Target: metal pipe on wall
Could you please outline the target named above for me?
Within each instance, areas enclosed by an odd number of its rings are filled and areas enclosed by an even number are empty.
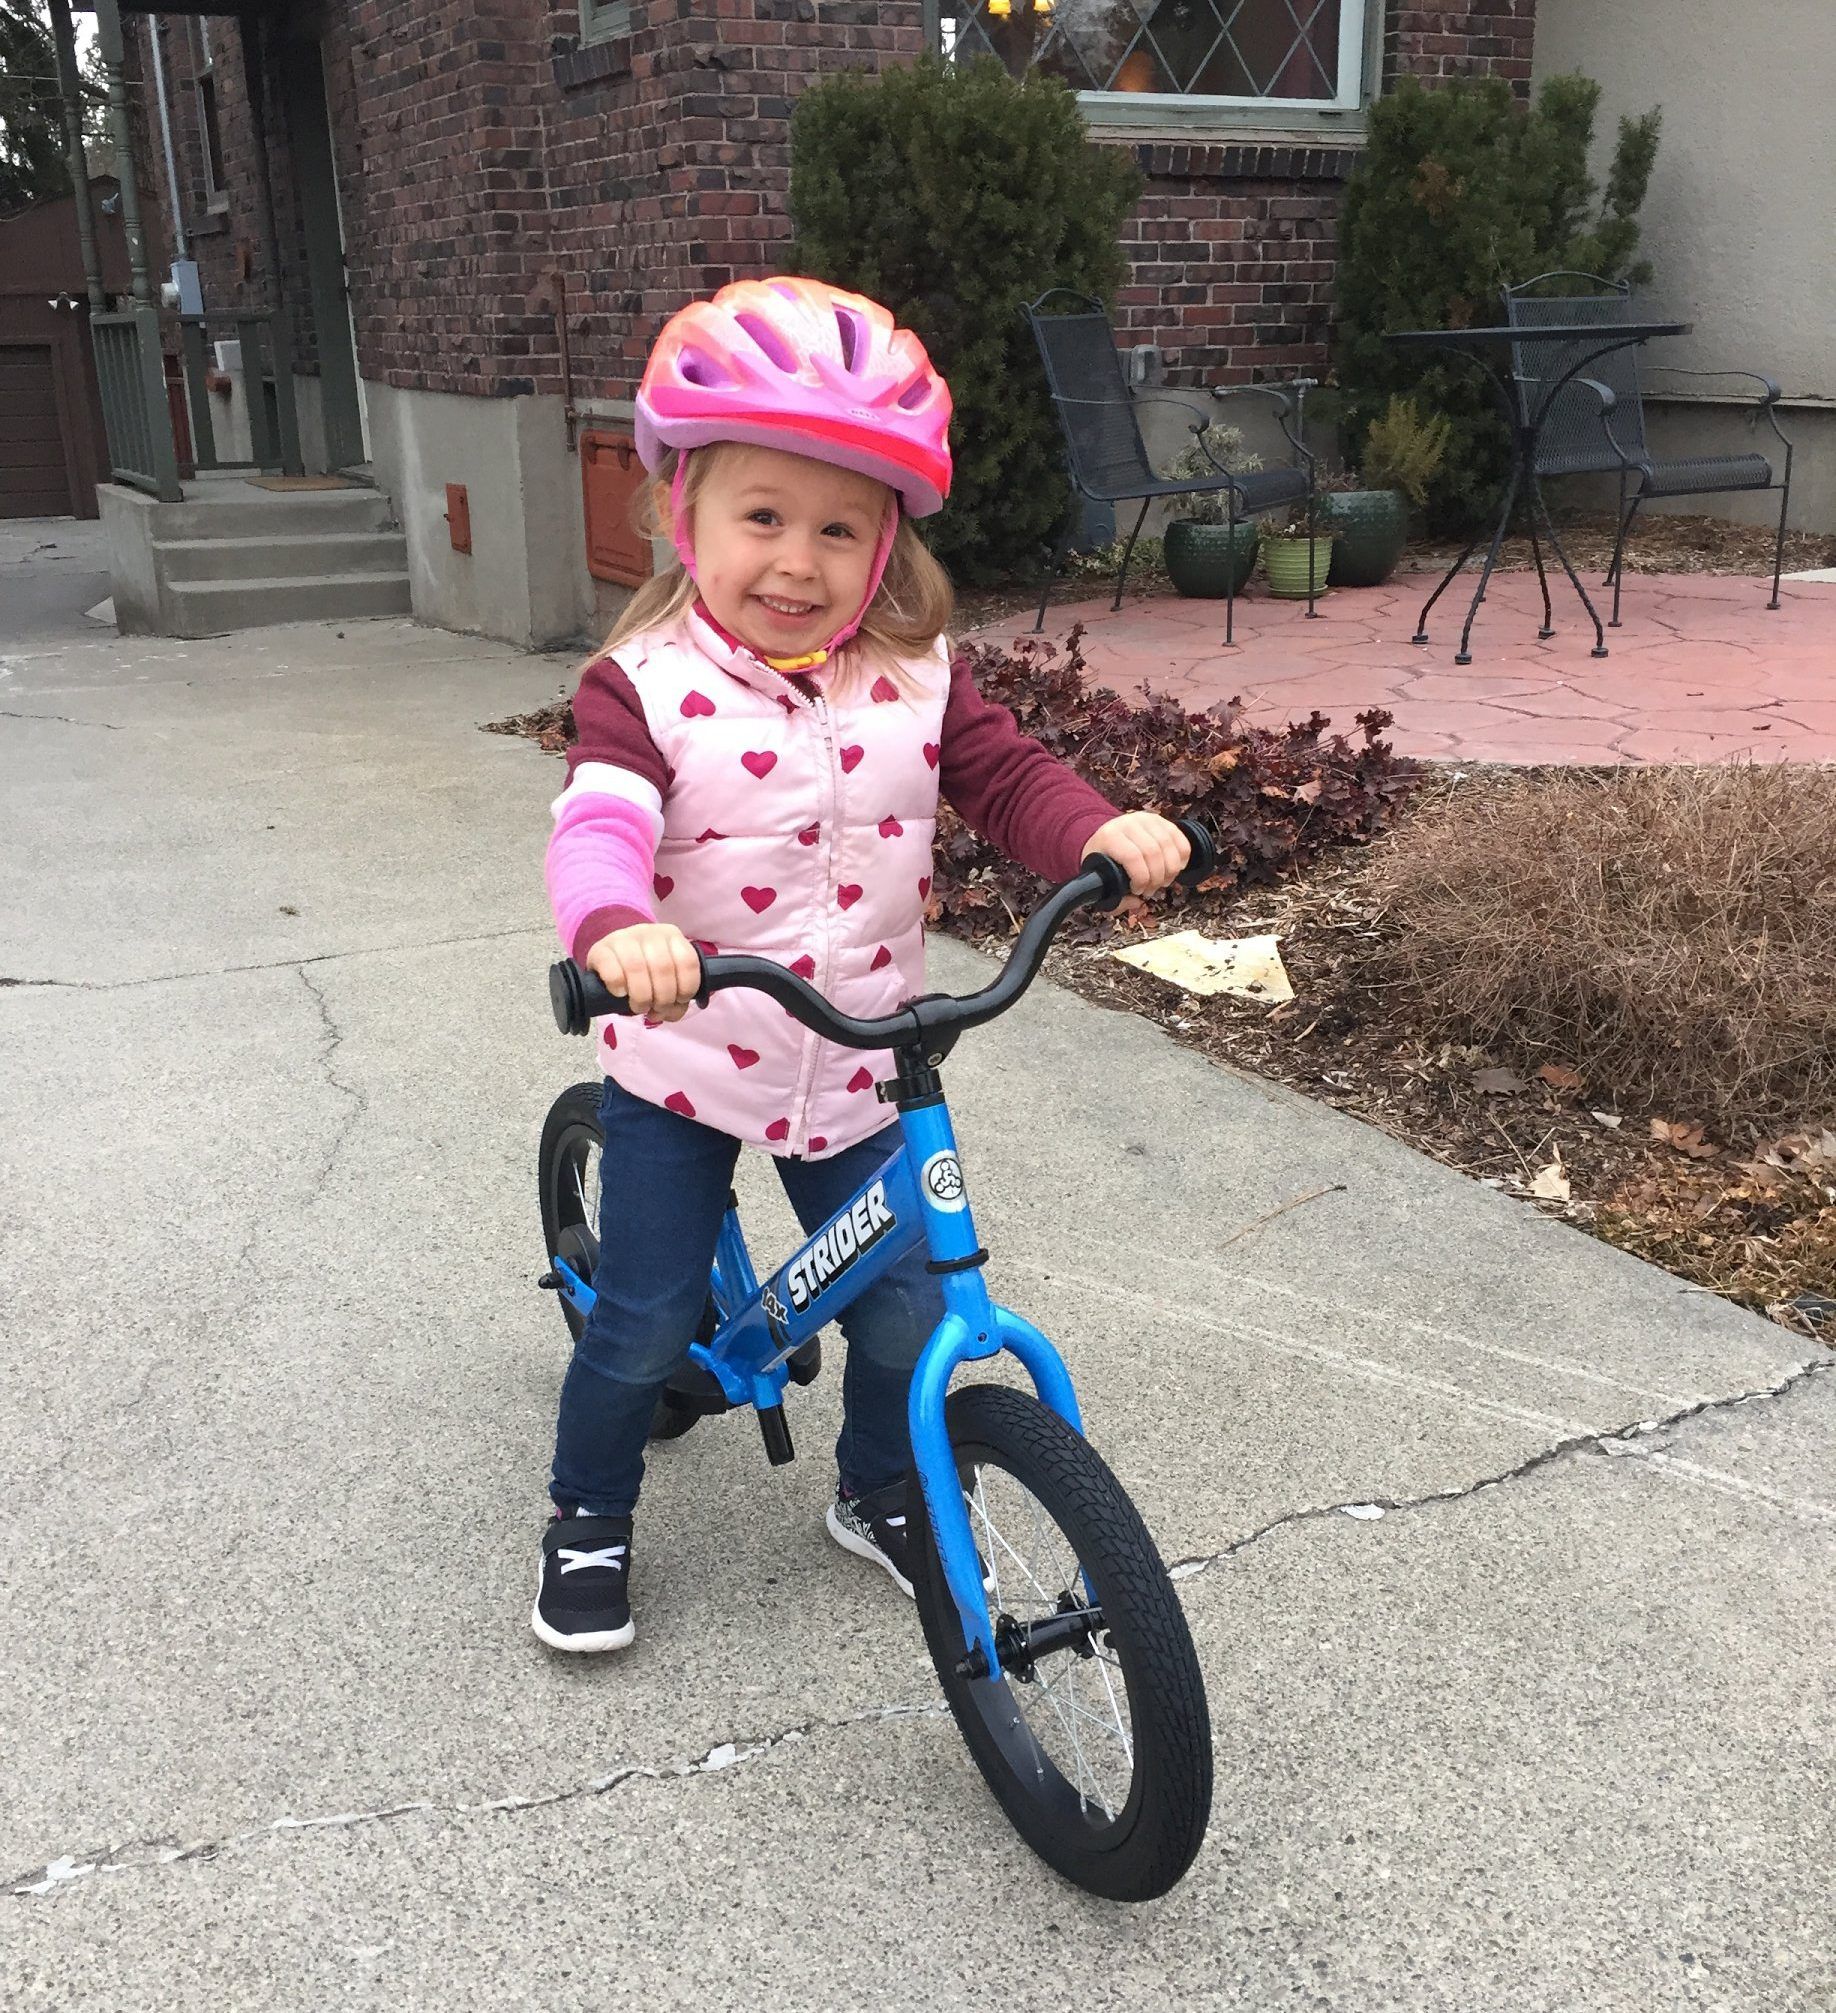
[[[170,212],[177,258],[186,259],[190,257],[184,222],[170,116],[168,93],[162,46],[163,21],[157,14],[148,14],[147,18],[156,95],[166,168]]]

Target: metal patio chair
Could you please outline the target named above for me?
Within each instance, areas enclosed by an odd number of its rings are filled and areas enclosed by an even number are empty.
[[[1765,417],[1784,452],[1780,469],[1767,453],[1657,459],[1647,447],[1636,346],[1623,347],[1587,362],[1588,331],[1631,321],[1630,285],[1583,273],[1556,271],[1502,290],[1508,326],[1573,325],[1577,332],[1574,346],[1513,346],[1513,367],[1522,406],[1579,365],[1579,372],[1554,393],[1537,445],[1534,468],[1537,477],[1582,473],[1616,474],[1619,480],[1618,527],[1606,583],[1614,587],[1611,626],[1618,626],[1626,538],[1640,504],[1654,497],[1781,490],[1770,609],[1777,610],[1794,447],[1776,421],[1779,385],[1757,372],[1688,370],[1654,365],[1666,375],[1693,378],[1747,378],[1762,388],[1750,415],[1750,425]],[[1596,291],[1583,294],[1540,294],[1534,290],[1569,281],[1587,281]]]
[[[1071,483],[1085,497],[1099,504],[1141,499],[1141,509],[1126,544],[1112,607],[1119,609],[1129,564],[1150,504],[1158,498],[1226,494],[1228,523],[1305,499],[1311,533],[1314,507],[1314,458],[1288,423],[1313,381],[1302,379],[1289,386],[1247,385],[1215,388],[1213,398],[1258,394],[1276,400],[1283,433],[1295,450],[1296,462],[1290,467],[1241,473],[1224,470],[1186,480],[1162,477],[1149,461],[1107,313],[1099,300],[1063,289],[1051,289],[1023,309],[1035,337],[1064,440]],[[1178,405],[1197,416],[1191,431],[1208,457],[1202,434],[1217,416],[1199,402],[1157,393],[1141,401]],[[1073,527],[1068,524],[1057,545],[1034,626],[1037,633],[1069,547]],[[1235,587],[1227,595],[1226,645],[1233,641]],[[1053,299],[1077,304],[1060,313],[1043,311]],[[1310,591],[1307,614],[1317,613]]]

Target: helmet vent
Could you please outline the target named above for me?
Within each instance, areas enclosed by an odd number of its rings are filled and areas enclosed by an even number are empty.
[[[738,324],[778,369],[787,373],[794,373],[798,367],[796,355],[784,338],[764,316],[749,312],[740,312],[734,317]]]
[[[865,361],[869,346],[863,339],[863,332],[858,314],[853,310],[838,305],[834,309],[844,368],[854,374]]]
[[[731,383],[730,374],[707,352],[693,345],[685,344],[680,351],[677,367],[681,376],[689,382],[704,387],[723,387]]]
[[[933,394],[933,387],[926,373],[920,372],[902,390],[897,400],[898,407],[908,411],[915,411],[928,402]]]

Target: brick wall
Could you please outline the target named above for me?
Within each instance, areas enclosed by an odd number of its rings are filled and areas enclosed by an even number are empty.
[[[1135,150],[1149,182],[1126,239],[1133,271],[1118,300],[1117,328],[1123,344],[1154,343],[1162,349],[1171,383],[1235,382],[1317,371],[1324,361],[1329,331],[1336,223],[1341,184],[1355,156],[1340,148],[1295,146],[1204,146],[1155,144]]]
[[[217,311],[265,309],[275,297],[257,191],[258,161],[238,23],[227,15],[208,21],[208,45],[198,16],[125,16],[124,28],[141,52],[156,20],[164,22],[162,38],[180,206],[208,308]],[[281,296],[294,310],[295,365],[316,370],[316,341],[311,314],[303,311],[308,298],[301,204],[289,150],[285,118],[271,111],[268,152],[276,235],[281,255]],[[211,207],[197,83],[208,47],[215,87],[227,206]],[[280,62],[316,59],[316,50],[269,43],[264,52],[271,103],[278,95]],[[145,165],[151,180],[155,161],[162,216],[169,214],[163,151],[156,126]]]
[[[650,0],[632,6],[632,33],[614,43],[580,46],[578,8],[559,0],[546,11],[551,101],[545,122],[552,202],[549,252],[577,291],[574,327],[583,396],[629,397],[660,322],[688,298],[733,279],[774,269],[789,238],[789,117],[796,98],[822,73],[914,59],[923,47],[922,0]]]
[[[788,238],[789,114],[799,93],[826,72],[911,60],[923,47],[923,0],[632,0],[629,34],[583,47],[574,0],[495,0],[457,12],[432,0],[331,0],[323,46],[362,376],[401,388],[501,396],[563,390],[548,273],[564,276],[578,397],[629,397],[660,322],[690,295],[775,265]],[[1327,360],[1338,198],[1356,152],[1336,146],[1139,144],[1132,144],[1148,180],[1128,237],[1133,270],[1118,307],[1124,340],[1159,344],[1175,382],[1230,381],[1319,370]],[[1384,39],[1384,73],[1439,77],[1491,70],[1527,86],[1535,0],[1485,0],[1464,9],[1391,3]],[[197,245],[212,305],[259,304],[268,289],[254,197],[252,132],[233,25],[219,18],[218,103],[232,208],[228,228]],[[286,297],[297,309],[307,299],[298,207],[281,118],[270,138]],[[195,131],[182,140],[199,210],[203,193]],[[192,92],[178,86],[181,127],[196,125]],[[171,53],[191,46],[184,27],[168,38]]]
[[[1424,6],[1393,0],[1385,26],[1383,75],[1386,84],[1407,73],[1426,80],[1495,73],[1509,80],[1520,95],[1527,95],[1531,76],[1535,0],[1482,0],[1471,6]]]

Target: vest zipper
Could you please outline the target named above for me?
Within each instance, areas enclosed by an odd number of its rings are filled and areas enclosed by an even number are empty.
[[[830,911],[836,896],[836,762],[832,719],[824,697],[814,692],[808,700],[821,741],[822,798],[820,812],[823,855],[823,906],[819,922],[820,938],[813,984],[826,995],[830,992],[832,939]],[[791,1143],[794,1154],[807,1155],[810,1126],[810,1104],[822,1046],[820,1037],[806,1031],[803,1061],[799,1079]]]

